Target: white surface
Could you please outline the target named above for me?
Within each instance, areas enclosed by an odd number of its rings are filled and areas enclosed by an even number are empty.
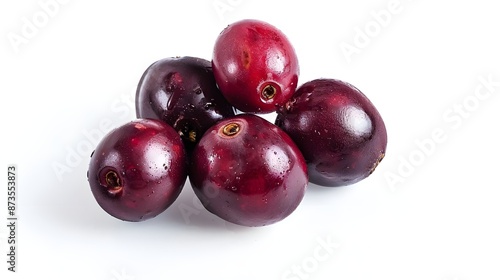
[[[345,1],[288,1],[211,0],[205,1],[69,1],[54,8],[44,24],[43,8],[38,1],[3,1],[0,5],[1,105],[2,133],[0,183],[6,187],[6,164],[15,163],[19,168],[18,209],[18,273],[8,273],[5,260],[0,267],[1,279],[80,279],[107,280],[178,279],[287,279],[484,280],[500,278],[500,193],[498,181],[498,128],[500,97],[500,84],[496,82],[490,94],[481,87],[478,92],[480,99],[474,96],[482,78],[500,81],[500,46],[498,10],[492,1]],[[376,105],[386,122],[389,138],[387,156],[372,176],[354,186],[332,189],[310,186],[301,206],[284,221],[264,228],[244,228],[226,224],[200,207],[188,182],[180,197],[171,208],[156,218],[142,223],[125,223],[110,217],[99,208],[91,195],[86,178],[89,155],[100,135],[134,117],[134,89],[146,66],[163,57],[189,55],[210,59],[214,39],[227,24],[243,18],[256,18],[268,21],[281,29],[295,46],[301,65],[300,84],[315,78],[326,77],[342,79],[360,88]],[[41,26],[27,34],[18,47],[11,43],[12,33],[21,36],[27,20],[33,23],[33,16]],[[6,259],[7,226],[0,226],[0,260]],[[356,53],[346,57],[341,48],[347,44],[357,47]],[[6,190],[0,192],[2,213],[6,213]],[[372,33],[368,40],[358,33],[358,28]],[[187,221],[182,214],[182,209],[194,211]],[[66,166],[65,173],[55,172],[54,165]],[[390,183],[385,176],[398,176],[401,181]],[[415,141],[427,143],[425,152]],[[465,102],[463,116],[458,111]]]

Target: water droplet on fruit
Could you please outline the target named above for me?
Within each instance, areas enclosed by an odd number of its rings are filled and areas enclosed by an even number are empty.
[[[206,110],[208,110],[212,107],[215,107],[216,106],[215,104],[211,102],[207,102],[204,106],[205,111]]]

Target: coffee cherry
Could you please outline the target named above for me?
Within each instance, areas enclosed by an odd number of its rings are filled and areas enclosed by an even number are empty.
[[[289,102],[278,110],[276,124],[289,134],[303,154],[307,162],[310,181],[316,184],[326,186],[341,186],[355,183],[369,176],[384,157],[387,143],[387,134],[384,122],[378,111],[372,103],[363,93],[353,86],[342,81],[331,79],[317,79],[304,84],[298,89]]]
[[[92,154],[87,175],[91,190],[98,204],[109,214],[119,219],[127,221],[143,221],[156,216],[168,208],[180,194],[187,177],[187,156],[181,140],[176,131],[166,124],[158,120],[139,119],[123,125],[111,131],[101,140]]]
[[[299,67],[298,60],[293,47],[287,38],[280,30],[266,22],[255,20],[241,20],[230,25],[224,29],[217,39],[214,47],[212,63],[216,81],[222,93],[231,104],[242,112],[257,113],[267,113],[276,111],[277,107],[283,105],[291,96],[296,89],[299,73]]]
[[[273,124],[262,118],[255,115],[243,114],[223,120],[207,131],[193,152],[189,175],[189,179],[196,194],[206,209],[225,220],[237,224],[247,226],[262,226],[272,224],[286,218],[297,208],[303,197],[308,181],[306,166],[304,159],[300,152],[289,136]]]

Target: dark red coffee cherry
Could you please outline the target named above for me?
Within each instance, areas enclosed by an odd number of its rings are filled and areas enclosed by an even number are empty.
[[[291,96],[296,89],[299,73],[299,65],[295,50],[287,38],[280,30],[266,22],[246,19],[236,22],[226,27],[218,37],[214,47],[212,64],[216,81],[221,91],[228,101],[236,108],[244,112],[267,113],[276,111],[277,107],[284,104]]]
[[[187,177],[187,156],[181,140],[176,131],[162,121],[156,120],[139,119],[123,125],[111,131],[100,141],[92,155],[87,175],[91,190],[98,204],[109,214],[119,219],[127,221],[142,221],[156,216],[168,208],[179,195]]]
[[[306,165],[303,157],[298,149],[289,136],[276,126],[262,118],[255,115],[244,114],[223,120],[208,130],[202,138],[192,154],[192,160],[189,173],[190,182],[196,194],[206,209],[225,220],[237,224],[247,226],[262,226],[271,224],[279,221],[290,215],[297,207],[303,198],[308,182]]]
[[[207,129],[222,119],[234,115],[234,109],[222,95],[216,85],[210,62],[201,58],[189,57],[177,57],[175,58],[166,58],[153,63],[144,73],[138,85],[136,96],[136,114],[138,118],[150,118],[162,120],[174,128],[181,136],[188,152],[192,149]]]
[[[310,181],[316,184],[326,186],[341,186],[355,183],[369,176],[375,169],[385,154],[387,142],[387,134],[385,125],[378,111],[369,99],[361,91],[349,84],[335,79],[318,79],[306,83],[299,88],[289,102],[278,110],[276,124],[289,134],[303,154],[307,162]]]

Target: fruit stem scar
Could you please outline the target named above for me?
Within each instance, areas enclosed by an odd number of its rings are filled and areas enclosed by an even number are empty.
[[[222,129],[222,133],[227,136],[233,136],[240,132],[240,125],[236,123],[228,123],[230,124],[226,124]]]
[[[275,87],[273,85],[269,84],[265,86],[262,91],[261,94],[264,100],[269,100],[273,98],[276,95],[277,91]]]
[[[194,144],[196,141],[196,135],[197,137],[196,131],[192,130],[190,130],[188,134],[188,137],[189,141],[193,142]]]
[[[106,187],[109,194],[113,195],[117,195],[122,192],[123,188],[121,185],[121,181],[119,177],[115,171],[108,171],[105,176],[106,183]]]
[[[184,119],[180,116],[176,122],[175,121],[174,128],[176,128],[178,133],[183,140],[184,141],[188,141],[192,143],[196,143],[198,134],[194,126],[189,123],[184,123],[182,124],[178,122]]]

